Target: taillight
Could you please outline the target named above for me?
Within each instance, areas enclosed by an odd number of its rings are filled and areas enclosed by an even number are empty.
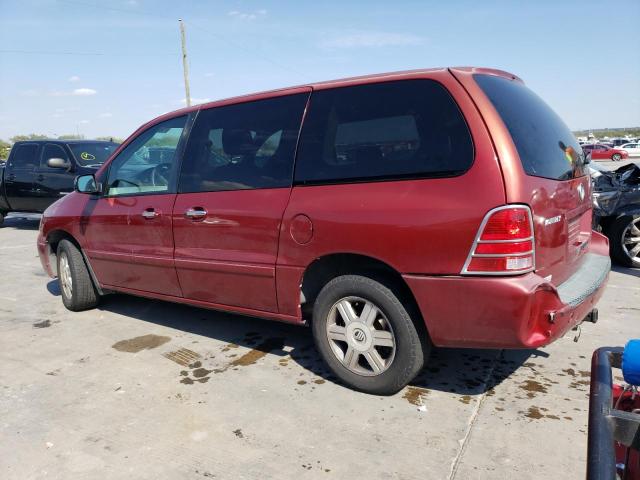
[[[533,271],[535,267],[535,245],[533,231],[532,216],[529,207],[521,205],[507,205],[491,210],[484,218],[461,274],[483,275],[518,274]]]

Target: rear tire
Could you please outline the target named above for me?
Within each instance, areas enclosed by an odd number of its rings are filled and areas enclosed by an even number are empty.
[[[614,220],[607,230],[607,235],[610,241],[610,249],[611,255],[616,262],[627,267],[631,267],[640,268],[640,215],[633,216],[627,215],[618,217]]]
[[[370,278],[358,275],[342,275],[328,282],[320,292],[314,304],[312,326],[316,346],[325,362],[336,376],[351,388],[367,393],[381,395],[391,395],[405,387],[421,370],[430,350],[430,342],[420,338],[418,331],[407,310],[398,297],[389,287]]]
[[[57,253],[57,268],[61,294],[63,303],[68,310],[75,311],[80,311],[94,308],[99,303],[99,297],[88,270],[81,252],[76,245],[67,240],[61,240],[58,246]]]
[[[617,153],[615,154],[613,154],[611,158],[614,161],[620,161],[621,159],[621,155]]]

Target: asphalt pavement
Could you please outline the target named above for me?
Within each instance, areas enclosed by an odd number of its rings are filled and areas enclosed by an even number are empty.
[[[37,216],[10,216],[0,232],[0,471],[3,479],[333,479],[584,479],[585,467],[590,359],[593,351],[602,345],[623,345],[629,338],[640,336],[640,271],[616,267],[600,305],[600,322],[583,326],[579,342],[574,344],[573,333],[544,349],[520,351],[444,349],[435,351],[426,369],[414,383],[393,397],[371,396],[346,389],[326,370],[314,349],[309,329],[122,295],[107,296],[97,310],[72,314],[62,306],[58,285],[43,274],[36,252]]]

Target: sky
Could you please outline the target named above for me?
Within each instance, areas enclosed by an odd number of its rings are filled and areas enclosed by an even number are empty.
[[[52,136],[80,133],[88,138],[110,136],[125,138],[146,121],[184,105],[184,89],[178,18],[185,21],[192,101],[196,103],[270,89],[358,75],[421,68],[456,66],[480,66],[504,69],[519,76],[558,112],[571,129],[640,126],[640,1],[618,1],[441,1],[355,1],[179,0],[0,0],[0,140],[19,134],[40,133]]]

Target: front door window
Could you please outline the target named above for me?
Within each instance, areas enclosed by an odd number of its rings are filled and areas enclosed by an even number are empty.
[[[183,116],[156,125],[141,134],[128,145],[112,162],[110,166],[106,188],[106,195],[110,197],[116,196],[167,193],[175,192],[176,170],[176,151],[184,129],[187,117]]]

